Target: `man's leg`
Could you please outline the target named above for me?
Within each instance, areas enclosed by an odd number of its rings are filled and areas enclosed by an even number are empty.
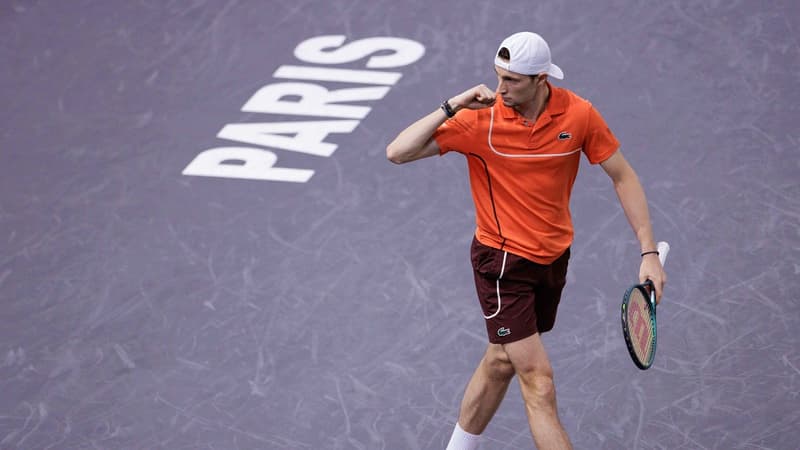
[[[458,421],[447,448],[449,450],[473,449],[477,447],[479,435],[483,432],[498,408],[514,375],[514,370],[509,359],[501,345],[495,344],[489,344],[485,354],[475,371],[466,389],[461,406]]]
[[[506,353],[500,344],[489,344],[485,354],[473,375],[466,389],[461,405],[458,422],[465,431],[472,434],[481,434],[484,430],[497,410],[504,397],[510,382],[514,375],[514,369]]]
[[[553,450],[572,449],[568,436],[560,422],[557,411],[555,386],[553,379],[553,371],[539,334],[538,333],[524,339],[507,344],[503,346],[518,376],[532,435],[538,449],[543,450]]]

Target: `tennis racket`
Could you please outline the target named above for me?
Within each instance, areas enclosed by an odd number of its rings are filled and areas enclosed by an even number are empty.
[[[655,288],[651,280],[647,280],[643,283],[634,285],[627,289],[624,295],[621,307],[621,317],[623,333],[627,348],[634,363],[640,370],[645,370],[652,366],[655,356],[657,344],[657,332],[655,292]],[[670,249],[669,243],[661,241],[657,246],[660,261],[663,267]]]

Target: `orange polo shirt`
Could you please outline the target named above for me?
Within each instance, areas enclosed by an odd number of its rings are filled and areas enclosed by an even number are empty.
[[[587,101],[568,90],[550,85],[550,97],[544,111],[532,125],[513,109],[504,105],[499,95],[493,107],[476,110],[462,110],[453,118],[441,125],[434,135],[442,155],[453,150],[466,156],[477,223],[476,238],[485,245],[510,252],[541,264],[550,264],[572,244],[574,234],[569,207],[571,191],[578,172],[581,153],[585,154],[592,165],[603,162],[617,151],[619,143],[597,110]]]

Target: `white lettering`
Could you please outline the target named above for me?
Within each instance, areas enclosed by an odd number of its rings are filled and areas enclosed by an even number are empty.
[[[299,59],[307,62],[321,64],[342,64],[355,61],[376,52],[392,51],[393,54],[372,56],[367,62],[366,67],[376,69],[397,67],[412,64],[421,58],[425,52],[425,47],[417,42],[408,39],[389,37],[376,37],[357,40],[343,46],[346,36],[342,35],[328,35],[311,38],[299,44],[295,50],[295,56]],[[335,47],[341,47],[335,50],[327,50]]]
[[[390,87],[370,87],[342,89],[330,91],[324,87],[315,84],[305,83],[276,83],[264,87],[255,93],[241,110],[247,112],[284,114],[359,119],[363,119],[372,108],[366,106],[344,105],[336,105],[336,103],[364,100],[375,100],[382,99],[389,91]],[[295,102],[294,97],[300,97]]]
[[[383,99],[403,75],[399,72],[377,70],[409,65],[419,60],[425,54],[425,47],[419,43],[408,39],[389,37],[376,37],[357,40],[347,43],[345,35],[326,35],[306,39],[295,48],[295,56],[303,62],[320,65],[352,63],[361,59],[368,70],[300,65],[282,65],[274,73],[272,77],[291,81],[264,85],[241,107],[244,112],[267,114],[336,118],[342,120],[241,123],[229,123],[218,132],[217,138],[253,145],[274,148],[317,156],[330,157],[339,146],[324,140],[332,133],[351,133],[371,110],[371,106],[357,103]],[[313,175],[315,170],[280,167],[275,167],[278,157],[274,151],[250,147],[220,147],[206,150],[197,155],[183,171],[183,175],[306,183]],[[330,89],[310,81],[359,84],[368,86]]]
[[[318,67],[287,65],[283,65],[272,75],[276,78],[302,80],[327,81],[379,85],[394,85],[403,75],[398,72],[393,72],[366,70],[355,70],[325,67]]]
[[[194,159],[183,171],[183,175],[257,180],[306,183],[314,173],[314,170],[274,167],[278,157],[272,151],[246,147],[221,147],[204,151],[197,155]]]
[[[258,123],[228,124],[216,136],[220,138],[268,147],[272,147],[320,156],[329,156],[336,150],[337,144],[323,142],[329,133],[351,133],[359,123],[357,120],[337,120],[333,121],[274,122]],[[293,135],[294,137],[284,136]]]

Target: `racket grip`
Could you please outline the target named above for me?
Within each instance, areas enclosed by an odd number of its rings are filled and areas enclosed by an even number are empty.
[[[662,241],[658,242],[657,247],[659,258],[662,266],[664,266],[667,256],[670,250],[670,245],[665,241]]]

